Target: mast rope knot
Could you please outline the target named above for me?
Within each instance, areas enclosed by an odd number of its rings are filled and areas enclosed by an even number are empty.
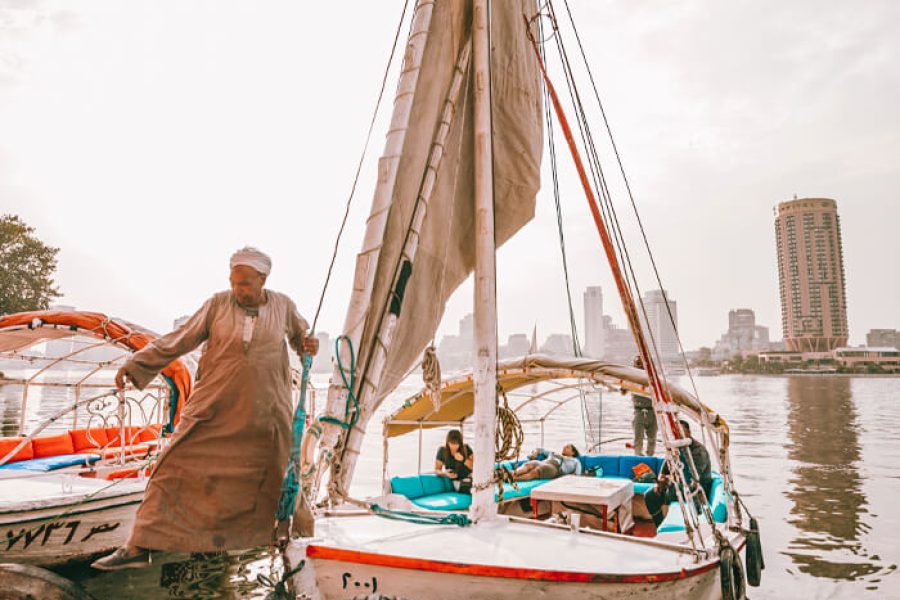
[[[422,363],[422,367],[423,371],[422,375],[424,384],[429,392],[435,412],[439,411],[441,404],[441,369],[439,360],[433,344],[425,348]]]

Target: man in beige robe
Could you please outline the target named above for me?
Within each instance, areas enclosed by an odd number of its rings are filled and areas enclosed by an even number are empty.
[[[318,352],[318,339],[307,336],[308,325],[286,295],[263,288],[272,265],[268,256],[253,248],[243,248],[231,256],[231,290],[215,294],[184,325],[135,353],[116,375],[117,386],[122,387],[126,377],[141,390],[173,360],[207,343],[200,361],[195,390],[186,403],[171,442],[159,458],[137,513],[131,536],[124,547],[92,564],[97,569],[110,570],[147,566],[150,550],[206,552],[257,547],[272,543],[277,503],[290,449],[292,413],[291,380],[286,339],[298,354]]]

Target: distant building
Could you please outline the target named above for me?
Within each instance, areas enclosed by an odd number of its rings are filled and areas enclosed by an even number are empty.
[[[677,360],[681,354],[677,334],[677,305],[675,301],[670,299],[664,290],[650,290],[644,294],[642,301],[646,319],[643,313],[640,314],[642,324],[653,338],[656,348],[664,362],[669,362]]]
[[[314,335],[319,341],[319,350],[313,359],[311,367],[311,371],[317,373],[328,373],[332,371],[332,363],[334,354],[333,341],[330,337],[329,333],[325,332],[319,332]]]
[[[540,348],[540,352],[546,354],[552,354],[573,356],[575,354],[572,337],[571,335],[563,334],[551,334]]]
[[[499,354],[500,358],[511,358],[520,357],[528,354],[531,343],[528,336],[525,334],[520,333],[510,335],[506,344],[499,348]]]
[[[628,365],[632,364],[634,358],[637,354],[637,348],[633,333],[630,329],[618,327],[612,323],[612,319],[608,316],[604,316],[603,321],[605,346],[602,356],[603,359],[611,362]]]
[[[587,356],[599,358],[603,357],[605,348],[604,329],[603,301],[602,288],[598,286],[588,286],[583,294],[585,327],[584,332],[583,354]]]
[[[891,347],[900,349],[900,332],[895,329],[871,329],[866,336],[866,345],[869,347]]]
[[[770,350],[769,332],[767,327],[756,325],[754,311],[750,309],[734,309],[729,311],[729,325],[728,330],[716,343],[712,353],[713,360],[726,360],[737,354],[754,354]]]
[[[784,342],[788,350],[804,352],[827,352],[847,344],[848,328],[840,224],[835,201],[827,198],[796,199],[778,204],[776,209],[775,228]]]
[[[900,351],[894,347],[849,347],[849,348],[836,348],[833,353],[835,361],[845,368],[861,368],[875,366],[887,371],[900,372]]]
[[[438,347],[437,352],[443,372],[447,372],[470,368],[473,363],[474,329],[474,315],[470,313],[462,318],[459,323],[459,333],[455,335],[450,334],[443,337]]]

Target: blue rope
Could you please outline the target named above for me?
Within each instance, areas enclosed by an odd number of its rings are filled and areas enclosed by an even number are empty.
[[[344,385],[348,393],[348,400],[345,410],[344,421],[327,415],[319,417],[318,421],[336,425],[344,429],[349,429],[357,424],[359,417],[359,402],[354,391],[355,387],[356,369],[356,357],[352,342],[346,335],[341,335],[335,341],[335,355]],[[347,344],[350,354],[350,379],[348,381],[341,357],[339,344],[342,340]],[[353,412],[350,416],[350,408],[352,402],[353,408]]]
[[[282,482],[280,498],[276,513],[276,520],[285,521],[292,517],[295,511],[297,496],[299,491],[300,471],[300,451],[306,418],[306,397],[307,387],[312,360],[312,355],[304,354],[302,358],[302,374],[299,400],[295,409],[292,426],[292,443],[289,461],[285,476]]]
[[[387,509],[376,504],[372,504],[369,509],[376,515],[393,520],[396,520],[420,524],[447,525],[455,525],[460,527],[464,527],[470,525],[471,521],[465,513],[450,513],[443,515],[432,515]]]
[[[171,391],[169,409],[168,422],[163,427],[163,433],[167,433],[170,434],[174,432],[174,422],[177,415],[178,404],[180,399],[180,392],[172,379],[162,374],[162,377],[169,387]]]

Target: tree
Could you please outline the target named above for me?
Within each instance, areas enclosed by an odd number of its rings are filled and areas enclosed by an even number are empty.
[[[50,301],[61,295],[55,286],[52,276],[56,269],[58,248],[47,246],[34,235],[34,228],[29,226],[16,215],[3,215],[0,219],[0,314],[5,314],[33,310],[40,310],[48,308]]]

